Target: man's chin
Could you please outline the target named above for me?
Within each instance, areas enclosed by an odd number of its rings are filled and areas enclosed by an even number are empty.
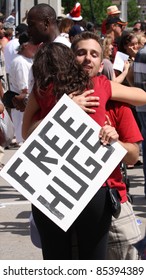
[[[92,76],[92,72],[91,69],[85,68],[84,67],[84,71],[87,73],[88,73],[89,76]]]

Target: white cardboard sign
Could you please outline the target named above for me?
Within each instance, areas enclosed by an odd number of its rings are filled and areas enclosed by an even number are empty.
[[[33,204],[37,207],[55,223],[66,232],[78,216],[95,194],[116,167],[126,153],[125,149],[117,143],[104,147],[100,142],[98,137],[100,126],[66,95],[64,95],[30,136],[8,162],[2,170],[0,175],[6,180]]]

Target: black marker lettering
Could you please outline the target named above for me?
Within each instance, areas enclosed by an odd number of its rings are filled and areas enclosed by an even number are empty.
[[[54,215],[59,219],[62,220],[64,217],[64,215],[56,209],[56,207],[59,203],[60,202],[64,204],[64,205],[70,209],[72,209],[74,205],[60,194],[58,193],[50,184],[47,188],[49,192],[50,192],[54,195],[54,199],[50,204],[44,197],[40,196],[38,197],[38,201],[44,206]]]
[[[56,165],[58,164],[58,160],[54,158],[46,157],[46,155],[48,152],[42,145],[35,140],[34,140],[24,152],[25,156],[31,161],[45,173],[48,175],[49,173],[50,175],[51,170],[42,163],[45,162],[52,164],[56,164]],[[39,154],[35,157],[32,153],[35,148],[39,151]]]
[[[75,156],[78,152],[80,150],[79,147],[75,146],[71,151],[67,157],[66,160],[71,164],[78,170],[87,177],[92,180],[98,173],[101,170],[102,166],[100,164],[91,157],[88,157],[88,158],[85,163],[86,166],[88,167],[92,165],[95,168],[92,171],[92,172],[87,171],[85,168],[76,161],[74,159]]]
[[[35,191],[26,181],[26,180],[29,176],[29,174],[25,172],[20,176],[18,175],[16,171],[19,166],[20,166],[23,161],[19,158],[18,158],[8,170],[7,173],[19,183],[31,194],[34,194],[35,192]]]
[[[66,152],[71,146],[74,143],[70,140],[68,140],[64,145],[62,148],[59,148],[56,144],[59,139],[59,137],[55,135],[52,139],[49,139],[47,135],[46,135],[48,131],[48,130],[54,125],[50,122],[46,124],[39,134],[39,135],[44,142],[54,150],[61,156],[63,156]]]
[[[55,114],[53,118],[69,133],[75,138],[77,139],[83,132],[86,129],[87,125],[83,123],[76,131],[72,128],[71,127],[72,123],[73,125],[74,120],[71,118],[69,118],[65,123],[61,118],[61,116],[68,107],[64,104]]]

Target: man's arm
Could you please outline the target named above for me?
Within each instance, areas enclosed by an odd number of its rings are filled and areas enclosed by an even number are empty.
[[[127,151],[127,153],[123,159],[122,161],[127,165],[133,165],[138,161],[139,157],[139,143],[126,143],[119,141],[118,141]]]

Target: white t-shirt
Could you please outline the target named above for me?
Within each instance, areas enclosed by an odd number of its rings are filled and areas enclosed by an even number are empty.
[[[17,55],[17,50],[19,46],[19,42],[18,38],[13,38],[15,39],[10,40],[6,45],[4,49],[5,65],[6,69],[6,73],[9,73],[10,67],[12,61]]]
[[[10,89],[15,92],[19,93],[21,90],[27,88],[28,90],[28,86],[29,82],[28,83],[29,77],[29,72],[31,68],[33,61],[31,58],[28,58],[22,55],[19,55],[18,53],[17,57],[14,58],[11,64],[10,70],[9,73],[9,77]]]

